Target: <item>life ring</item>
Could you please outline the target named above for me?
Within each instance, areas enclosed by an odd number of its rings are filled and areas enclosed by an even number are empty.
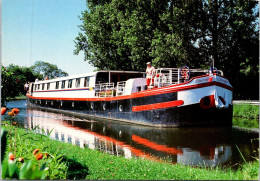
[[[161,77],[162,82],[161,80],[161,83],[164,84],[167,82],[166,77],[163,73],[158,73],[155,77],[155,81],[154,79],[155,84],[158,84]]]
[[[202,98],[201,97],[200,103],[199,103],[201,108],[204,109],[213,108],[217,105],[215,105],[215,100],[214,95],[209,95],[211,96],[206,96]]]
[[[181,67],[180,72],[180,77],[184,79],[184,82],[188,81],[190,77],[190,71],[188,66],[185,65]]]

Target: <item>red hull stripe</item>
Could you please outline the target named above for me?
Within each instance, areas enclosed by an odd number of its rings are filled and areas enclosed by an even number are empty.
[[[166,108],[179,106],[184,104],[184,101],[182,100],[176,100],[178,101],[174,101],[159,103],[145,105],[137,106],[132,107],[132,111],[135,112],[143,111],[152,110]]]
[[[137,98],[141,97],[145,97],[155,95],[164,94],[169,93],[182,91],[200,88],[212,86],[216,86],[221,87],[227,89],[231,91],[233,90],[230,86],[217,82],[206,82],[208,83],[204,83],[192,85],[183,86],[179,87],[175,87],[176,85],[166,87],[158,88],[153,89],[139,92],[134,93],[130,95],[120,96],[116,97],[100,98],[71,98],[51,97],[36,97],[28,95],[26,96],[33,99],[52,100],[59,100],[78,101],[111,101],[120,100]]]
[[[177,154],[181,154],[182,156],[183,152],[183,151],[179,149],[174,148],[170,148],[164,145],[160,145],[147,139],[140,137],[136,135],[132,135],[132,140],[138,143],[139,144],[141,144],[154,150],[155,150],[159,151],[164,152],[175,155]]]

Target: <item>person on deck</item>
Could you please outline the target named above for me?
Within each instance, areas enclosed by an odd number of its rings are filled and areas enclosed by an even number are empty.
[[[24,86],[25,94],[26,94],[29,89],[29,83],[27,81]]]
[[[146,75],[146,82],[147,86],[150,86],[151,80],[153,83],[154,79],[153,81],[155,73],[155,69],[152,65],[151,62],[147,62]]]

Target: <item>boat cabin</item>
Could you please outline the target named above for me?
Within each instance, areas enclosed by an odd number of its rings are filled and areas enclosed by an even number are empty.
[[[133,93],[150,89],[163,87],[188,81],[192,77],[204,74],[208,72],[208,70],[196,69],[192,69],[186,68],[161,68],[155,69],[155,76],[153,81],[151,81],[151,84],[147,86],[146,83],[145,72],[131,71],[120,71],[106,70],[83,74],[65,77],[57,78],[49,80],[36,81],[30,84],[29,94],[35,93],[39,96],[46,96],[53,97],[51,96],[74,97],[78,97],[79,92],[75,90],[81,91],[85,90],[84,94],[81,94],[85,97],[112,97],[116,96],[129,95]],[[220,73],[222,76],[223,74],[221,71]]]

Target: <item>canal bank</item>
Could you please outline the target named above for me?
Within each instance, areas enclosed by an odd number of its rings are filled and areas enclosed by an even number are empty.
[[[214,168],[203,168],[184,166],[179,164],[175,164],[160,160],[135,159],[127,159],[120,156],[114,156],[94,150],[88,149],[83,149],[77,146],[67,143],[52,140],[46,136],[34,133],[34,132],[16,126],[3,123],[2,127],[9,132],[7,142],[7,148],[6,153],[13,152],[16,158],[23,157],[26,162],[32,159],[35,159],[32,153],[36,148],[45,153],[63,158],[55,167],[52,166],[45,174],[53,175],[48,179],[104,179],[115,180],[124,179],[137,180],[172,179],[195,180],[258,180],[259,161],[257,161],[241,164],[237,170],[232,170],[232,166],[222,169],[218,167]],[[44,164],[44,159],[42,159],[41,164]]]

